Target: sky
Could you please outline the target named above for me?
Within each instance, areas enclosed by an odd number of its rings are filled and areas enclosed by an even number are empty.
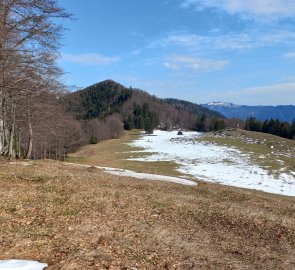
[[[59,62],[65,73],[63,80],[67,86],[85,87],[107,79],[112,79],[126,86],[142,89],[161,98],[169,97],[182,99],[200,104],[215,101],[221,101],[249,105],[295,105],[295,0],[123,0],[58,0],[59,5],[74,15],[74,19],[62,22],[67,29],[64,33]]]

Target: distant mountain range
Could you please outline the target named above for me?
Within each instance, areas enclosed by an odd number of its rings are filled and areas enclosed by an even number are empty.
[[[266,106],[255,106],[237,105],[232,103],[226,102],[211,102],[213,103],[201,104],[202,107],[210,109],[220,113],[228,118],[236,118],[244,120],[250,117],[254,117],[257,119],[262,121],[273,118],[274,119],[278,118],[280,121],[284,121],[291,122],[295,117],[295,105]]]

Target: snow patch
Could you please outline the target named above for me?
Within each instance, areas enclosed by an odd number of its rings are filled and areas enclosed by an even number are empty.
[[[144,148],[147,154],[146,157],[128,159],[147,162],[158,161],[173,161],[180,165],[179,172],[191,175],[197,179],[239,187],[260,190],[271,193],[293,196],[295,196],[295,178],[292,172],[274,174],[270,175],[268,171],[260,167],[252,162],[250,156],[237,149],[210,143],[206,143],[196,140],[203,134],[196,132],[183,132],[184,135],[180,138],[176,132],[160,131],[158,130],[154,132],[154,136],[149,136],[143,135],[138,139],[130,143],[131,146],[138,148]]]
[[[23,161],[20,161],[16,162],[10,162],[11,165],[17,165],[28,166],[32,165],[32,162],[28,161],[28,162]]]
[[[0,269],[7,270],[42,270],[48,266],[47,264],[41,263],[35,261],[23,260],[0,260]]]
[[[175,183],[190,186],[197,186],[197,183],[193,181],[178,177],[167,176],[161,175],[142,173],[140,173],[128,170],[116,168],[107,167],[93,166],[83,164],[69,163],[65,162],[67,163],[65,164],[74,165],[90,168],[90,167],[93,167],[104,170],[104,172],[114,175],[126,177],[130,177],[138,179],[145,180],[162,181]]]
[[[159,181],[171,182],[184,185],[192,186],[196,186],[197,184],[196,182],[181,178],[161,175],[143,173],[139,173],[132,171],[113,168],[101,167],[97,167],[102,169],[107,173],[114,175],[131,177],[139,179],[143,179]]]

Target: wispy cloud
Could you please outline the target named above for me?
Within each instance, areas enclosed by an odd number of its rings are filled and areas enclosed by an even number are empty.
[[[294,0],[232,0],[183,0],[182,5],[183,8],[190,8],[194,7],[198,11],[210,8],[221,10],[233,15],[238,14],[246,15],[247,17],[251,17],[255,19],[261,19],[275,20],[292,17],[295,15],[295,4]]]
[[[169,33],[163,37],[159,39],[153,41],[149,44],[148,48],[155,48],[172,46],[180,46],[195,47],[200,45],[207,41],[208,37],[200,35],[188,33]]]
[[[274,30],[267,32],[262,33],[256,30],[249,30],[242,33],[236,33],[213,35],[201,35],[190,33],[175,33],[169,34],[162,38],[152,42],[148,48],[153,48],[175,46],[180,46],[198,50],[203,49],[207,50],[210,49],[225,49],[236,50],[257,48],[261,47],[288,44],[295,44],[295,32],[289,31],[278,30]]]
[[[70,62],[83,65],[106,65],[118,62],[121,60],[121,57],[117,56],[110,57],[95,53],[90,53],[92,54],[82,54],[78,55],[68,54],[63,54],[61,58],[62,61],[66,62]]]
[[[218,61],[205,59],[190,56],[174,55],[169,58],[164,64],[167,68],[173,69],[188,68],[192,70],[197,71],[206,72],[219,70],[225,67],[229,62],[230,61],[224,60],[216,60]]]
[[[295,51],[293,51],[291,52],[286,53],[282,56],[285,58],[290,59],[295,59]]]
[[[295,44],[295,32],[278,30],[278,31],[267,32],[263,33],[255,31],[251,31],[239,34],[226,35],[217,37],[215,44],[216,48],[227,49],[247,49],[278,45],[289,44]]]
[[[199,44],[205,41],[206,37],[204,36],[193,34],[173,34],[167,37],[162,40],[163,44],[173,44],[184,45],[188,46],[195,45]]]

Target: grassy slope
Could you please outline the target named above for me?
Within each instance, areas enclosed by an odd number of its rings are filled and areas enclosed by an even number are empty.
[[[122,138],[118,139],[107,140],[94,145],[88,145],[84,147],[74,154],[71,154],[68,161],[77,163],[94,165],[126,169],[132,170],[137,172],[141,172],[164,175],[177,176],[181,175],[176,171],[177,165],[173,162],[148,162],[150,163],[135,161],[130,161],[126,159],[131,158],[139,157],[143,155],[147,155],[149,153],[130,153],[130,151],[134,150],[142,150],[137,148],[132,148],[126,144],[132,140],[138,138],[140,132],[136,130],[126,132]]]
[[[271,173],[279,176],[280,173],[293,171],[295,173],[295,141],[286,139],[268,134],[258,132],[254,132],[237,129],[230,129],[217,132],[208,133],[203,136],[201,140],[209,142],[236,148],[243,152],[248,153],[252,161]]]
[[[295,141],[286,139],[268,134],[248,131],[237,129],[229,129],[222,131],[207,133],[199,140],[236,148],[250,156],[252,162],[260,166],[271,173],[278,176],[282,173],[291,171],[295,172]],[[88,145],[76,153],[70,156],[69,161],[79,163],[128,169],[141,172],[177,176],[183,175],[176,171],[177,164],[173,162],[150,162],[150,163],[135,161],[128,161],[127,158],[134,157],[139,157],[149,153],[130,153],[131,150],[141,150],[132,148],[126,144],[139,136],[139,131],[131,131],[126,133],[121,139],[109,140],[101,142],[95,145]],[[194,179],[191,175],[185,177]]]
[[[0,165],[0,259],[17,258],[35,259],[49,263],[49,269],[77,270],[82,269],[241,269],[294,269],[295,261],[295,199],[281,196],[205,183],[201,183],[195,188],[159,182],[140,181],[108,175],[99,170],[82,168],[52,161],[32,162],[31,165],[12,164],[2,161]]]

